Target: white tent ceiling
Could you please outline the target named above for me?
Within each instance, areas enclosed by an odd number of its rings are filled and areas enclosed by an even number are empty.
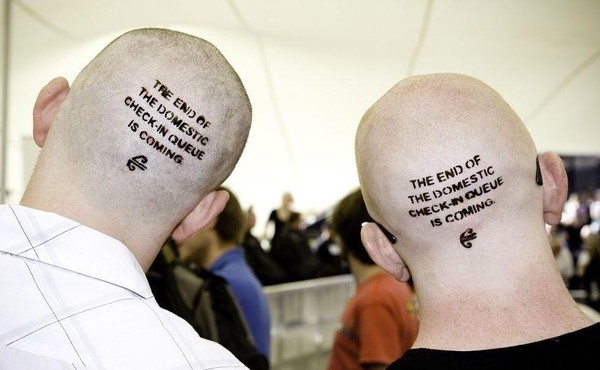
[[[394,83],[407,75],[440,72],[458,72],[478,77],[497,89],[521,116],[531,131],[539,150],[553,150],[563,154],[600,154],[600,100],[597,94],[600,88],[600,0],[594,0],[297,0],[130,0],[10,0],[9,121],[9,166],[19,167],[11,159],[22,155],[23,137],[29,134],[31,108],[38,89],[55,75],[63,75],[71,79],[100,48],[116,35],[131,28],[153,26],[170,27],[206,38],[220,48],[238,71],[247,88],[254,107],[254,122],[248,146],[236,171],[228,182],[246,205],[254,203],[260,217],[277,204],[281,193],[290,189],[295,195],[300,210],[321,209],[333,203],[357,184],[353,152],[354,131],[363,112]],[[24,186],[20,175],[8,179],[16,197]]]

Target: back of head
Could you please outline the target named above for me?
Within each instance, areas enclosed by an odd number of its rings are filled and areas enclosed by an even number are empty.
[[[375,264],[363,246],[360,236],[361,225],[365,222],[372,222],[373,220],[370,216],[365,205],[361,191],[358,189],[348,195],[339,202],[336,206],[331,217],[330,225],[335,234],[341,239],[342,245],[342,249],[345,254],[351,254],[358,260],[364,264],[371,265]]]
[[[244,235],[246,222],[246,215],[241,206],[236,196],[230,191],[224,187],[220,187],[221,190],[227,190],[230,195],[229,199],[222,212],[218,215],[214,229],[221,241],[230,244],[240,245],[242,243]]]
[[[246,220],[245,231],[250,232],[255,225],[256,223],[256,216],[253,210],[253,206],[250,206],[246,211]]]
[[[143,222],[139,225],[161,225],[170,231],[198,202],[202,196],[213,190],[227,178],[238,161],[248,136],[251,119],[251,107],[243,85],[233,68],[213,45],[197,37],[165,29],[138,29],[120,36],[99,53],[78,75],[50,130],[36,169],[54,177],[57,187],[78,194],[78,199],[85,199],[89,207],[104,216]]]
[[[480,81],[463,75],[440,74],[407,78],[397,84],[371,107],[363,117],[356,136],[356,157],[360,182],[370,215],[399,239],[395,248],[410,267],[419,264],[423,266],[432,262],[465,264],[470,263],[468,258],[476,256],[485,263],[492,257],[496,258],[534,237],[532,230],[547,244],[542,215],[542,190],[536,183],[536,150],[528,132],[518,116],[494,90]]]

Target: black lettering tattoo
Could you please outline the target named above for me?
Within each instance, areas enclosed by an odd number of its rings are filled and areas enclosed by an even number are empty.
[[[460,235],[460,242],[462,246],[468,249],[472,247],[472,245],[471,241],[477,238],[477,233],[474,233],[472,228],[468,228],[467,230]]]
[[[481,197],[494,191],[504,184],[504,179],[502,175],[497,175],[493,166],[484,164],[480,155],[475,155],[464,162],[453,166],[429,176],[425,176],[414,179],[408,180],[413,189],[420,189],[419,193],[406,196],[412,205],[419,204],[420,208],[408,209],[408,215],[414,218],[434,215],[438,213],[446,213],[428,220],[433,228],[448,223],[460,221],[489,207],[496,202],[490,198],[473,203],[476,198]],[[459,211],[452,210],[453,207],[466,203]],[[433,187],[438,184],[444,185],[424,192],[426,187]],[[436,201],[433,205],[420,205]]]
[[[128,160],[127,165],[127,166],[130,171],[134,171],[136,168],[141,170],[144,171],[147,169],[147,166],[145,165],[148,161],[147,157],[143,155],[139,155],[133,157]]]
[[[122,102],[134,116],[126,126],[132,131],[137,134],[138,138],[163,155],[171,159],[177,164],[182,164],[184,157],[192,157],[202,161],[209,153],[211,141],[207,129],[213,124],[184,98],[176,95],[175,91],[156,78],[150,88],[143,86],[139,88],[137,95],[126,96]],[[145,162],[138,156],[128,160],[127,166],[132,172],[136,169],[146,170]],[[144,156],[145,161],[149,160]]]

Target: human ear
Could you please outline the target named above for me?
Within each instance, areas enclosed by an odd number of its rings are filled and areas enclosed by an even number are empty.
[[[33,109],[33,124],[34,122],[33,137],[35,142],[39,147],[43,147],[50,127],[70,90],[68,81],[62,77],[56,77],[40,90]]]
[[[202,198],[196,206],[177,226],[172,233],[172,238],[177,241],[183,240],[187,239],[200,230],[210,225],[213,220],[222,212],[229,199],[229,193],[224,190],[219,190],[217,191],[213,191]]]
[[[560,222],[564,205],[567,197],[568,183],[565,169],[561,159],[556,153],[550,152],[545,152],[538,156],[543,182],[543,202],[544,222],[550,225],[556,225]]]
[[[370,222],[368,223],[364,223],[361,230],[361,239],[365,248],[372,259],[376,263],[400,282],[405,282],[409,280],[410,276],[410,272],[402,259],[397,253],[394,247],[389,241],[385,235],[375,223]]]

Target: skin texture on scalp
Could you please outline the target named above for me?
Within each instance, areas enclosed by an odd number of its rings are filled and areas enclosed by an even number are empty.
[[[525,343],[552,337],[579,329],[591,324],[573,302],[560,277],[547,238],[545,223],[555,224],[559,221],[566,194],[566,175],[560,159],[553,152],[539,155],[544,185],[536,183],[536,148],[523,122],[496,91],[477,79],[457,74],[438,74],[407,78],[396,85],[374,104],[363,117],[356,134],[356,162],[362,191],[370,215],[397,238],[396,244],[391,244],[374,223],[364,225],[361,232],[364,244],[374,261],[399,280],[413,278],[419,302],[421,323],[415,347],[463,350],[491,348]]]
[[[110,235],[118,235],[127,246],[151,235],[154,244],[163,241],[200,200],[223,182],[233,170],[245,146],[251,123],[251,105],[240,78],[218,49],[205,40],[183,33],[162,29],[139,29],[124,34],[105,47],[78,75],[51,125],[35,169],[22,201],[23,205],[34,204],[36,208],[55,212],[92,226]],[[143,169],[129,165],[131,159],[140,156],[147,158]]]
[[[542,195],[534,181],[536,150],[529,134],[517,115],[495,91],[476,79],[458,75],[435,75],[409,78],[396,85],[366,112],[358,129],[356,158],[361,186],[371,215],[402,240],[403,247],[408,248],[416,246],[422,249],[440,244],[451,244],[448,235],[460,234],[469,227],[487,228],[487,223],[500,223],[514,218],[516,212],[537,215],[541,208],[534,206],[514,208],[525,201]],[[502,176],[502,184],[488,194],[471,199],[432,215],[411,217],[408,212],[450,200],[495,179]],[[488,198],[495,202],[485,210],[453,222],[446,222],[443,217]],[[455,184],[471,175],[477,176],[477,182],[455,191],[439,196],[444,188]],[[429,201],[417,201],[408,197],[428,193]],[[494,175],[477,175],[477,171],[488,169],[491,165]],[[477,156],[479,163],[468,170],[465,164]],[[445,170],[463,171],[452,178],[445,176]],[[419,186],[416,181],[427,177],[431,185]],[[441,217],[443,224],[433,227],[430,221]]]

